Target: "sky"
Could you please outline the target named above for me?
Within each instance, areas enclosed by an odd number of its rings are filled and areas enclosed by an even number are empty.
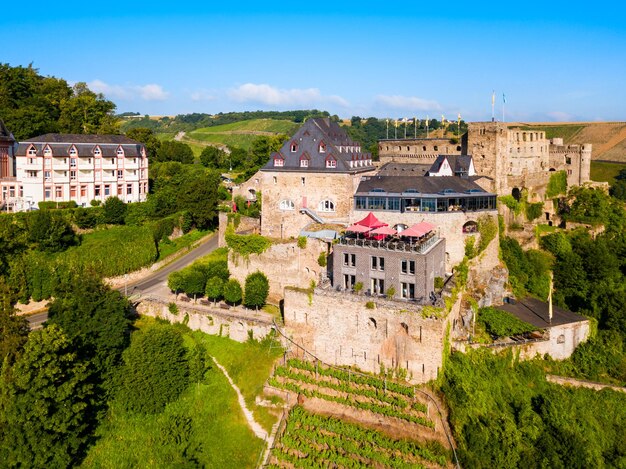
[[[83,2],[12,2],[4,5],[0,21],[0,62],[15,66],[32,64],[40,73],[66,79],[70,83],[82,81],[116,103],[117,111],[156,115],[171,115],[199,112],[211,113],[250,110],[322,109],[345,118],[354,115],[399,118],[463,118],[466,122],[492,119],[492,97],[495,92],[494,115],[499,120],[527,122],[548,121],[626,121],[626,3],[620,2],[535,1],[515,2],[398,1],[394,2],[319,1],[299,2],[188,2],[128,1]]]

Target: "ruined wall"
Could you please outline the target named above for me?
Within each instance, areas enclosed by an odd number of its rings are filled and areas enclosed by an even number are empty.
[[[549,148],[550,150],[550,171],[554,170],[556,171],[565,170],[567,173],[567,181],[569,186],[581,185],[590,180],[590,168],[592,149],[592,144],[576,145],[562,145],[562,139],[553,139],[552,143]]]
[[[282,298],[284,288],[290,286],[308,288],[312,280],[318,283],[320,279],[320,274],[324,275],[327,268],[318,266],[318,258],[321,252],[327,252],[327,244],[317,239],[307,237],[307,244],[304,249],[298,248],[296,240],[278,243],[273,243],[267,251],[261,254],[251,254],[247,259],[242,256],[230,251],[228,258],[228,265],[231,277],[237,279],[243,286],[247,275],[258,270],[264,273],[270,281],[270,298],[276,300]]]
[[[326,290],[316,289],[313,294],[287,289],[285,293],[285,329],[293,340],[325,362],[345,366],[356,366],[365,371],[376,373],[380,372],[381,367],[407,369],[407,375],[413,383],[422,383],[436,378],[443,363],[444,339],[453,314],[444,319],[425,317],[423,308],[409,303],[375,300],[375,309],[367,309],[366,302],[372,299],[363,296]]]
[[[260,233],[260,219],[239,215],[239,223],[236,229],[236,233]],[[219,221],[218,230],[218,247],[222,247],[226,246],[225,237],[226,229],[228,225],[228,213],[219,212],[218,221]]]
[[[284,238],[297,237],[302,229],[313,220],[306,214],[299,211],[304,208],[310,209],[326,223],[347,223],[353,206],[353,197],[362,176],[373,174],[374,167],[371,172],[352,174],[325,172],[316,173],[301,171],[288,172],[284,171],[267,171],[261,172],[262,177],[261,186],[263,203],[262,207],[262,235],[278,238]],[[324,211],[320,206],[321,201],[330,201],[333,206],[333,211]],[[287,208],[283,201],[291,201],[293,208]]]
[[[401,214],[396,212],[382,211],[371,211],[377,218],[392,227],[399,223],[405,224],[408,226],[424,221],[432,224],[436,226],[439,237],[446,239],[446,268],[448,272],[451,271],[452,267],[462,261],[465,254],[465,239],[469,236],[473,235],[477,238],[477,233],[463,233],[463,226],[468,222],[472,221],[476,222],[480,217],[486,215],[494,217],[497,221],[497,210],[486,211],[466,212],[406,212]],[[354,211],[349,222],[353,223],[363,218],[369,211]]]
[[[525,360],[529,360],[534,358],[538,355],[542,356],[546,354],[556,360],[561,360],[569,358],[579,344],[586,341],[589,337],[590,329],[590,324],[588,320],[559,326],[555,326],[549,329],[549,339],[523,343],[516,343],[500,344],[487,347],[494,352],[499,352],[509,348],[518,353],[521,359]],[[469,348],[475,349],[485,346],[478,344],[468,344],[465,342],[454,342],[455,349],[465,352]]]
[[[187,322],[187,326],[193,330],[198,330],[208,334],[228,337],[239,342],[244,342],[248,340],[251,333],[253,338],[264,338],[274,327],[270,320],[262,320],[258,318],[252,318],[240,313],[233,311],[195,307],[195,305],[177,302],[179,312],[175,316],[169,312],[169,303],[150,298],[142,300],[137,307],[137,311],[140,315],[144,315],[167,320],[172,323]]]
[[[439,155],[454,155],[461,154],[461,144],[452,142],[450,138],[408,138],[406,139],[392,139],[380,140],[378,144],[379,154],[379,158],[381,165],[388,162],[422,164],[433,164]]]

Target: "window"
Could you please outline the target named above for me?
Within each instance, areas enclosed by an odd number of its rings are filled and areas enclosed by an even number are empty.
[[[48,157],[52,156],[52,151],[50,147],[48,146],[47,145],[44,149],[44,156],[48,156]]]
[[[384,280],[385,279],[380,279],[375,278],[371,279],[371,290],[372,294],[378,295],[382,295],[385,293]]]
[[[76,186],[70,186],[70,198],[76,198],[77,193],[77,189]]]
[[[55,194],[56,198],[62,198],[63,196],[63,187],[61,186],[55,186]]]
[[[289,200],[285,199],[287,200],[282,200],[279,205],[279,208],[282,210],[293,210],[295,209],[295,205],[293,201],[291,200]]]
[[[356,282],[356,276],[354,275],[344,274],[344,285],[343,285],[345,289],[349,290],[353,288]]]
[[[305,177],[302,177],[301,180],[301,185],[304,186],[306,181]]]
[[[36,156],[37,152],[36,148],[32,146],[30,147],[29,148],[27,154],[30,156]]]
[[[326,144],[324,142],[320,142],[319,147],[319,152],[321,153],[325,153],[326,151]]]
[[[108,184],[104,186],[104,195],[106,196],[110,195],[110,184],[109,186]]]
[[[100,196],[101,194],[101,187],[100,185],[96,185],[94,189],[95,191],[95,196]]]
[[[75,156],[77,155],[77,151],[75,147],[73,146],[72,146],[69,151],[70,156]]]
[[[122,195],[123,193],[123,188],[124,188],[122,184],[118,185],[117,189],[117,193],[118,195]]]
[[[301,158],[300,161],[300,167],[307,168],[305,167],[309,167],[309,160],[306,158]]]
[[[409,274],[415,274],[415,261],[411,260],[402,260],[401,267],[401,269],[402,273]]]
[[[118,179],[122,179],[123,177],[123,170],[117,170],[117,177]]]
[[[98,147],[96,147],[93,152],[94,156],[99,157],[102,155],[101,149]]]
[[[276,186],[277,182],[277,178],[275,175],[273,178],[273,182]]]
[[[44,198],[46,199],[50,199],[51,197],[51,187],[47,186],[44,190]]]
[[[85,185],[81,185],[80,189],[80,193],[81,197],[86,197],[87,195],[87,186]]]
[[[70,173],[70,180],[76,180],[76,170],[71,170]]]
[[[343,258],[343,265],[346,266],[355,267],[356,265],[356,254],[344,253]]]
[[[337,166],[337,161],[334,159],[330,158],[326,160],[326,168],[336,168]]]
[[[133,191],[132,190],[132,185],[130,184],[128,184],[126,190],[127,195],[132,195]]]
[[[76,158],[70,158],[70,167],[76,167],[76,163],[77,164]]]
[[[277,167],[283,167],[284,165],[284,160],[281,158],[275,158],[274,161],[274,166]]]
[[[414,299],[415,297],[415,284],[413,283],[409,283],[401,282],[401,298],[410,299]]]
[[[45,181],[49,181],[51,178],[51,171],[47,170],[45,171],[44,172],[44,179]]]
[[[120,147],[122,146],[118,147],[116,153],[118,157],[123,157],[124,155],[124,151],[122,147]]]
[[[371,269],[373,270],[377,270],[384,271],[384,261],[385,261],[384,257],[375,256],[371,256]]]
[[[290,151],[293,152],[297,152],[297,150],[298,146],[297,143],[293,142],[292,142],[290,147]]]
[[[335,208],[334,203],[330,200],[324,200],[319,203],[318,210],[322,212],[334,212]]]
[[[10,186],[9,189],[9,197],[15,197],[15,188],[14,186]]]
[[[19,197],[24,197],[24,193],[23,186],[19,186]]]
[[[28,164],[36,164],[36,158],[28,158]]]
[[[32,178],[36,178],[38,172],[34,170],[28,170],[27,172],[26,170],[27,176],[27,177]]]

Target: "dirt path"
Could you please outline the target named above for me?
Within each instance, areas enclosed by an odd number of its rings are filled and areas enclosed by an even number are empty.
[[[268,438],[268,434],[259,423],[255,421],[254,417],[251,411],[248,409],[242,394],[229,375],[226,369],[213,357],[211,357],[214,362],[219,369],[223,372],[229,382],[231,386],[235,391],[238,397],[239,404],[251,430],[254,432],[257,437],[262,439],[267,442]]]
[[[185,137],[186,133],[187,132],[181,131],[175,135],[174,140],[179,141],[180,141]]]
[[[619,392],[626,393],[626,387],[623,387],[600,383],[577,379],[576,378],[564,377],[553,375],[548,374],[546,378],[548,382],[561,385],[577,387],[582,387],[592,389],[599,391],[606,388]]]

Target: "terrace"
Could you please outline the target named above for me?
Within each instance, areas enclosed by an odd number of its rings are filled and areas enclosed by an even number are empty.
[[[362,238],[344,236],[340,238],[338,244],[346,246],[354,246],[368,248],[382,249],[390,251],[402,251],[423,254],[429,250],[431,246],[435,245],[440,238],[435,232],[431,232],[420,238],[402,237],[401,234],[398,236],[389,236],[381,240]]]

